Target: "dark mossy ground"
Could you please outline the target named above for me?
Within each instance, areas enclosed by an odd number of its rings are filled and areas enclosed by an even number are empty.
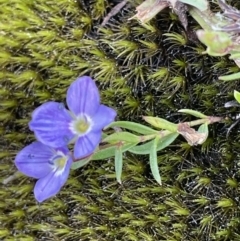
[[[240,90],[239,81],[223,82],[218,80],[218,75],[239,70],[233,62],[224,57],[216,58],[200,54],[206,48],[197,41],[193,33],[200,26],[189,17],[189,32],[185,31],[174,14],[169,11],[164,11],[148,24],[142,26],[136,20],[126,21],[134,14],[135,7],[140,4],[141,0],[130,1],[120,13],[110,20],[105,28],[99,28],[103,18],[118,1],[94,0],[60,0],[56,1],[26,0],[0,0],[0,161],[0,182],[4,180],[16,171],[13,161],[17,152],[34,139],[33,135],[28,129],[28,122],[35,107],[48,100],[65,101],[65,92],[69,85],[77,76],[90,75],[98,81],[104,103],[115,108],[118,112],[118,119],[141,121],[141,115],[155,115],[175,122],[191,120],[191,117],[177,114],[177,110],[185,108],[194,109],[209,115],[227,116],[236,115],[240,110],[236,108],[224,109],[224,103],[233,99],[233,89]],[[57,197],[38,205],[34,199],[32,191],[35,180],[21,176],[6,185],[0,184],[0,240],[12,241],[51,240],[75,241],[80,240],[112,240],[209,241],[240,241],[240,214],[239,161],[240,137],[237,125],[226,139],[227,128],[231,125],[231,119],[228,123],[214,124],[211,128],[208,140],[202,146],[190,147],[181,137],[169,148],[159,153],[159,165],[164,186],[157,185],[150,173],[147,157],[127,155],[124,161],[123,184],[119,185],[115,179],[113,160],[105,160],[91,163],[82,169],[73,171],[67,183]],[[218,11],[217,4],[212,4],[213,11]]]

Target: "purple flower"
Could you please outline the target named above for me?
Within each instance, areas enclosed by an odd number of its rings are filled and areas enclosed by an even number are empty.
[[[97,86],[91,78],[87,76],[80,77],[71,84],[67,92],[67,97],[66,99],[69,110],[66,109],[61,103],[55,102],[48,102],[43,104],[34,111],[32,116],[32,120],[29,124],[30,129],[34,132],[37,139],[46,145],[54,147],[65,146],[70,143],[75,143],[74,152],[74,156],[78,159],[90,155],[97,147],[101,139],[102,129],[109,124],[114,121],[116,114],[114,110],[104,105],[100,104],[100,98]]]
[[[27,146],[18,153],[15,159],[15,164],[19,171],[30,177],[39,179],[36,183],[34,190],[34,195],[38,202],[41,202],[57,194],[65,183],[69,175],[70,169],[72,163],[72,159],[69,154],[69,151],[67,147],[55,148],[50,147],[36,141],[31,144]]]

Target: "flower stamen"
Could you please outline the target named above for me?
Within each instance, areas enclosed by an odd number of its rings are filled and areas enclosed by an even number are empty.
[[[75,120],[70,123],[70,128],[72,132],[76,135],[81,136],[87,133],[91,130],[91,126],[92,126],[91,120],[88,116],[82,115],[80,116],[78,116]]]

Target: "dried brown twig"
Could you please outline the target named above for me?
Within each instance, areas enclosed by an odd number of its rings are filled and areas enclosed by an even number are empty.
[[[114,7],[112,9],[107,15],[104,19],[102,23],[101,24],[102,28],[103,27],[109,22],[110,18],[114,16],[126,5],[128,0],[123,0],[123,1],[119,3]]]

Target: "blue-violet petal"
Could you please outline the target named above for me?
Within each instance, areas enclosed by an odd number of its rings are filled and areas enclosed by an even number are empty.
[[[79,159],[87,156],[93,153],[94,151],[98,146],[101,140],[101,131],[97,131],[95,132],[90,131],[89,133],[83,136],[79,137],[79,138],[75,144],[74,149],[74,155],[75,159]]]
[[[54,102],[46,102],[39,107],[34,111],[32,115],[32,119],[29,124],[30,129],[33,131],[37,139],[41,142],[49,146],[56,147],[66,146],[68,143],[74,136],[69,127],[69,123],[71,122],[72,118],[69,113],[65,108],[62,103]]]
[[[19,171],[30,177],[36,178],[40,178],[46,176],[52,170],[52,166],[50,165],[48,160],[50,160],[54,154],[52,148],[41,143],[36,141],[31,144],[27,146],[18,153],[15,159],[15,164]]]
[[[100,98],[98,89],[95,83],[91,78],[87,76],[83,76],[76,79],[70,86],[67,92],[67,99],[66,97],[68,107],[76,116],[80,114],[85,114],[89,116],[92,116],[97,110],[100,104]]]
[[[104,105],[100,105],[99,109],[98,110],[95,114],[96,115],[92,116],[92,120],[93,124],[92,129],[94,131],[99,130],[97,131],[101,130],[108,125],[113,122],[116,116],[116,112],[115,110]]]
[[[69,158],[64,169],[60,175],[58,172],[58,170],[55,170],[55,172],[51,172],[46,176],[45,177],[38,180],[36,184],[34,189],[34,193],[35,197],[38,202],[42,202],[47,199],[51,197],[56,195],[60,190],[67,180],[69,175],[70,169],[72,163],[72,159],[70,158]]]

